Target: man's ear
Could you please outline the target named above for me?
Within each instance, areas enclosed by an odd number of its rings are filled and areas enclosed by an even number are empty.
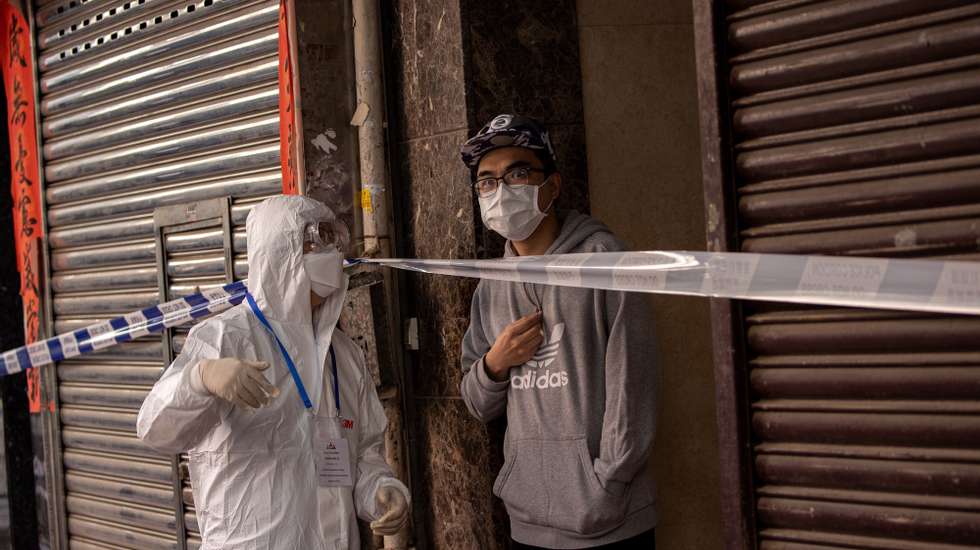
[[[561,193],[562,183],[561,173],[556,171],[552,176],[553,195],[553,206],[556,207],[559,198]]]

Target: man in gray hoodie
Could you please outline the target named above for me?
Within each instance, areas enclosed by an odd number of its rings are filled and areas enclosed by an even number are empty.
[[[656,375],[651,314],[643,294],[482,280],[473,296],[470,325],[463,339],[461,394],[472,415],[486,423],[506,413],[505,463],[492,489],[508,509],[515,548],[577,548],[654,549],[655,489],[648,461],[654,440]],[[485,225],[507,238],[505,256],[620,251],[624,247],[608,228],[591,217],[575,212],[556,212],[555,203],[562,185],[547,131],[533,119],[506,114],[496,117],[461,147],[463,160],[471,170]]]

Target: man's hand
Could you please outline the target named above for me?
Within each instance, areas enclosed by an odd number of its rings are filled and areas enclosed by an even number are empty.
[[[237,406],[246,407],[254,409],[265,405],[274,397],[278,396],[279,390],[273,385],[267,382],[262,372],[270,367],[268,362],[245,361],[234,358],[221,358],[214,360],[203,360],[198,365],[201,381],[208,392]]]
[[[381,517],[370,524],[372,531],[379,536],[389,536],[397,534],[405,525],[408,520],[408,503],[403,493],[395,487],[389,486],[382,486],[376,493],[375,497],[378,508],[385,511]]]
[[[511,368],[521,366],[534,356],[543,340],[542,324],[543,314],[538,311],[515,321],[506,327],[498,337],[490,350],[485,357],[484,363],[488,376],[492,379],[499,382],[507,380]]]

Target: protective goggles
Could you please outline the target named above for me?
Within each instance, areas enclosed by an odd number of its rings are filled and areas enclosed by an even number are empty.
[[[312,223],[307,225],[304,233],[304,244],[309,244],[311,252],[322,252],[332,246],[341,251],[345,250],[350,241],[350,235],[349,230],[345,224],[339,220],[331,220]]]

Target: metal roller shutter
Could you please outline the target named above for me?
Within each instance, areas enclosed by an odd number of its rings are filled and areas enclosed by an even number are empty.
[[[974,0],[782,0],[774,1],[728,0],[727,32],[741,250],[752,252],[980,259],[980,5]],[[745,317],[759,547],[767,550],[976,548],[980,534],[980,318],[746,304]],[[844,261],[830,278],[841,284],[878,284],[882,274],[852,272]]]
[[[280,190],[277,58],[278,2],[235,0],[90,0],[42,2],[34,11],[40,77],[42,138],[55,330],[60,333],[159,302],[153,209],[228,195],[231,199],[235,276],[246,277],[244,221],[252,205]],[[164,368],[160,337],[126,343],[58,366],[65,495],[70,549],[138,548],[143,549],[196,548],[200,542],[188,489],[179,485],[179,461],[146,449],[134,435],[138,406]],[[224,234],[220,227],[167,236],[165,243],[171,298],[225,282]]]

